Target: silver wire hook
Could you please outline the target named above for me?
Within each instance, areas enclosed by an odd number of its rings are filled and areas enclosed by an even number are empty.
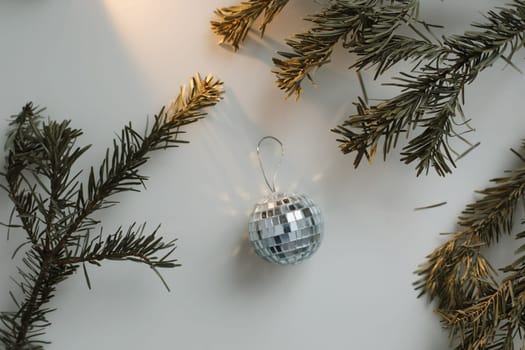
[[[257,154],[260,167],[262,173],[265,181],[268,187],[272,193],[276,193],[276,182],[277,174],[283,160],[284,156],[284,146],[280,140],[273,136],[265,136],[258,142],[257,149]],[[260,151],[260,147],[263,141],[268,140],[266,139],[270,139],[276,141],[280,145],[281,149],[281,156],[277,164],[275,172],[272,179],[272,185],[267,177],[263,164],[261,157]]]

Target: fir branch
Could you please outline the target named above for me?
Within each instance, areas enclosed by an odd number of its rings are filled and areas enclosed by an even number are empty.
[[[515,334],[519,327],[519,318],[516,318],[512,309],[516,308],[522,311],[525,308],[524,299],[517,303],[514,297],[514,290],[512,280],[506,280],[498,289],[492,293],[479,299],[476,303],[464,309],[450,311],[442,310],[438,310],[438,314],[442,317],[443,326],[449,330],[452,337],[461,339],[456,349],[474,350],[490,348],[493,349],[513,349],[513,343]]]
[[[39,253],[35,250],[30,250],[23,260],[26,271],[19,269],[19,274],[22,280],[16,283],[24,295],[24,299],[19,301],[11,294],[18,308],[18,312],[0,312],[0,319],[2,323],[0,327],[0,342],[4,345],[6,350],[22,349],[25,350],[37,350],[42,349],[47,342],[39,339],[44,333],[46,328],[49,324],[46,317],[53,310],[46,307],[54,295],[57,285],[75,272],[76,267],[62,267],[46,262],[48,258]]]
[[[500,270],[510,274],[498,285],[496,271],[481,253],[481,248],[492,245],[504,234],[510,234],[514,215],[518,204],[525,199],[525,166],[510,171],[508,176],[492,180],[495,185],[479,192],[482,196],[479,200],[467,206],[459,218],[458,224],[462,228],[431,254],[417,272],[421,277],[415,284],[416,288],[428,296],[430,300],[437,299],[438,304],[437,313],[441,316],[443,326],[448,329],[457,349],[477,350],[486,349],[496,349],[509,350],[513,349],[514,337],[520,337],[523,330],[522,316],[525,311],[525,255],[519,256],[512,264]],[[525,244],[516,252],[523,255]],[[525,233],[517,233],[517,238],[525,238]],[[525,146],[522,146],[521,155],[525,154]]]
[[[12,117],[12,121],[9,124],[11,128],[7,135],[6,148],[10,150],[7,159],[9,172],[0,174],[6,178],[7,186],[2,185],[2,188],[8,192],[10,198],[13,203],[18,214],[23,227],[29,239],[33,244],[37,243],[38,222],[35,215],[37,207],[30,190],[23,189],[24,179],[21,172],[31,166],[31,162],[30,155],[34,155],[38,159],[40,159],[42,150],[40,146],[34,139],[34,129],[42,120],[41,114],[44,110],[29,103],[24,106],[19,114]]]
[[[215,12],[219,20],[211,22],[212,30],[221,37],[221,43],[227,43],[232,45],[236,52],[239,48],[240,44],[244,41],[250,28],[252,27],[254,21],[263,14],[263,19],[259,29],[263,37],[267,25],[271,22],[278,13],[285,7],[289,0],[249,0],[243,2],[239,5],[217,9]]]
[[[478,192],[484,196],[473,203],[468,205],[459,217],[458,224],[462,229],[453,235],[449,240],[427,257],[427,262],[418,269],[418,273],[422,278],[416,282],[416,289],[421,290],[421,294],[427,294],[431,300],[437,297],[441,300],[439,306],[459,307],[474,294],[482,292],[487,286],[486,284],[495,280],[494,270],[480,252],[481,247],[491,245],[496,242],[502,234],[510,234],[515,210],[525,194],[525,166],[511,171],[507,177],[499,178],[492,180],[495,185]]]
[[[401,28],[402,23],[392,26],[390,21],[378,21],[372,25],[364,28],[360,39],[343,44],[350,52],[356,54],[358,60],[349,67],[359,70],[366,70],[375,69],[374,79],[376,79],[396,64],[402,61],[419,62],[432,59],[438,57],[441,52],[441,47],[442,43],[436,39],[432,41],[417,28],[422,26],[424,30],[431,37],[435,37],[430,29],[440,27],[426,23],[412,16],[404,24],[414,31],[419,38],[411,37],[395,33]]]
[[[89,263],[96,264],[104,260],[127,260],[142,263],[152,268],[164,282],[156,269],[176,267],[178,263],[171,256],[175,248],[174,241],[166,241],[157,234],[157,230],[150,234],[144,234],[144,226],[131,225],[127,231],[120,229],[114,234],[106,237],[101,234],[92,239],[90,233],[98,223],[91,215],[96,211],[116,204],[109,197],[122,192],[136,191],[148,179],[138,171],[149,159],[150,153],[157,150],[175,147],[187,142],[179,139],[182,127],[201,119],[205,114],[202,109],[215,105],[222,97],[222,82],[210,76],[202,78],[198,75],[191,80],[188,88],[183,87],[177,99],[167,108],[162,108],[159,114],[155,116],[153,125],[142,133],[137,132],[130,124],[123,129],[96,172],[92,167],[85,185],[79,178],[80,173],[72,174],[73,165],[88,148],[74,146],[82,131],[70,127],[70,122],[41,121],[41,110],[28,103],[21,113],[13,118],[8,146],[9,152],[7,168],[3,174],[7,185],[2,185],[13,202],[22,227],[27,232],[27,241],[17,248],[30,247],[23,259],[24,266],[18,269],[19,277],[17,284],[23,297],[18,298],[11,294],[19,311],[0,313],[0,342],[4,344],[6,350],[40,350],[45,342],[40,339],[49,323],[46,317],[51,310],[46,305],[52,298],[57,285],[76,271],[81,264]]]
[[[370,160],[382,141],[384,157],[395,146],[400,135],[418,127],[425,128],[421,134],[411,139],[402,152],[402,161],[408,164],[415,162],[418,175],[432,168],[441,176],[450,173],[455,165],[452,155],[454,151],[449,144],[449,139],[459,136],[456,125],[465,124],[455,120],[457,114],[462,115],[461,105],[465,87],[476,79],[479,73],[501,58],[509,63],[516,52],[523,47],[525,31],[525,1],[515,0],[510,4],[487,13],[485,23],[476,23],[472,25],[478,30],[459,35],[445,38],[441,48],[428,50],[422,57],[429,60],[412,73],[400,76],[395,84],[403,90],[399,95],[373,106],[369,106],[361,101],[357,102],[357,113],[348,117],[346,121],[333,131],[343,136],[339,139],[341,150],[345,153],[355,152],[354,166],[358,166],[364,157]]]
[[[298,99],[302,91],[302,83],[305,78],[313,82],[312,73],[316,70],[329,62],[334,48],[341,40],[346,49],[357,54],[361,58],[351,66],[362,69],[376,65],[380,65],[376,74],[380,74],[400,60],[421,58],[429,56],[435,50],[436,46],[424,40],[418,40],[394,34],[402,27],[409,25],[415,29],[419,4],[419,0],[404,0],[388,1],[384,3],[380,0],[360,0],[354,1],[334,0],[329,7],[323,9],[320,13],[306,17],[307,21],[314,23],[314,27],[305,33],[295,35],[286,41],[292,50],[291,52],[277,52],[282,58],[273,58],[274,63],[277,69],[273,71],[276,75],[278,87],[285,91],[288,97],[294,93]],[[402,42],[403,48],[397,47]]]
[[[143,263],[153,268],[169,268],[180,266],[175,259],[171,259],[171,254],[175,248],[175,240],[165,242],[157,235],[159,226],[149,235],[144,235],[145,224],[139,226],[132,224],[125,232],[120,228],[113,234],[104,239],[104,235],[102,233],[91,239],[87,236],[83,242],[89,242],[86,246],[82,247],[78,256],[68,256],[57,261],[57,265],[74,265],[80,263],[89,263],[97,265],[104,260],[126,260]],[[164,255],[159,258],[159,254]]]
[[[180,127],[196,122],[205,114],[201,109],[212,106],[220,100],[222,92],[222,82],[217,80],[210,76],[203,79],[198,75],[192,79],[188,88],[182,87],[180,93],[167,109],[163,108],[154,118],[153,126],[142,135],[135,131],[131,124],[125,127],[122,131],[119,139],[114,141],[113,150],[108,149],[100,167],[97,172],[92,167],[89,176],[87,190],[87,195],[83,190],[82,185],[77,198],[75,211],[76,215],[71,216],[66,224],[68,228],[62,235],[55,249],[59,251],[65,248],[68,244],[76,245],[77,239],[72,235],[76,232],[85,232],[98,223],[90,218],[90,215],[100,209],[106,208],[114,204],[109,198],[118,193],[125,191],[137,191],[137,187],[143,184],[148,178],[138,172],[138,168],[149,160],[149,152],[174,147],[186,142],[178,138],[181,133]]]
[[[514,272],[503,280],[497,289],[488,289],[478,298],[471,297],[462,308],[454,308],[450,307],[437,309],[437,313],[441,316],[444,328],[448,329],[451,337],[457,341],[456,349],[476,350],[481,349],[493,349],[510,350],[514,349],[515,337],[522,338],[523,325],[522,318],[525,311],[525,287],[523,263],[525,257],[521,256],[507,268],[501,269],[505,272]]]

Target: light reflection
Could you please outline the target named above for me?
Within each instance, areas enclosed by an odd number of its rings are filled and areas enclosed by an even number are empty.
[[[148,59],[144,54],[147,50],[146,46],[148,42],[147,38],[151,32],[149,21],[150,15],[148,12],[148,7],[153,7],[145,1],[140,0],[132,1],[110,0],[102,0],[109,17],[112,21],[115,31],[118,35],[120,40],[128,50],[129,54],[136,62],[143,76],[148,80],[150,75],[148,71]],[[147,88],[151,89],[155,86],[150,80]]]
[[[194,30],[187,28],[191,23],[185,17],[192,8],[180,1],[157,0],[154,4],[147,0],[102,0],[105,8],[119,36],[120,40],[127,48],[130,54],[137,62],[144,76],[148,81],[148,88],[156,93],[162,94],[173,88],[173,80],[180,82],[180,79],[185,79],[186,75],[174,76],[170,75],[175,61],[180,65],[186,62],[184,55],[181,51],[191,49],[193,43],[188,40],[180,41],[183,36],[181,28],[185,28],[183,32]],[[184,69],[188,74],[198,70]],[[181,48],[183,44],[190,47]],[[174,79],[166,79],[167,75]]]
[[[317,174],[312,177],[312,182],[318,182],[323,179],[323,173],[319,173]]]
[[[219,197],[221,201],[228,202],[230,201],[230,197],[228,193],[224,192],[220,193],[219,192]]]
[[[243,200],[245,201],[249,201],[251,198],[251,197],[250,193],[237,186],[235,189],[235,191],[238,197]]]

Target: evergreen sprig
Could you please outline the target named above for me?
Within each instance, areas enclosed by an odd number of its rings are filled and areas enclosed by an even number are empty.
[[[279,57],[273,58],[277,84],[288,96],[295,95],[298,99],[303,89],[303,81],[307,79],[313,82],[313,73],[329,62],[335,46],[340,43],[357,58],[349,66],[358,71],[371,70],[376,79],[400,61],[410,61],[414,67],[408,72],[403,72],[390,84],[401,89],[399,95],[370,106],[366,92],[355,103],[357,111],[333,130],[338,136],[341,151],[346,154],[354,153],[354,167],[359,166],[364,158],[371,162],[379,148],[385,157],[396,147],[401,136],[406,136],[408,140],[401,153],[403,162],[407,164],[415,163],[417,175],[426,174],[432,169],[442,177],[453,172],[456,162],[480,143],[472,144],[463,135],[474,130],[462,110],[465,88],[476,80],[479,74],[500,59],[514,68],[513,57],[523,47],[525,31],[525,4],[523,0],[513,0],[508,4],[488,12],[483,23],[472,23],[473,29],[462,34],[438,38],[432,31],[438,26],[427,23],[419,18],[419,0],[330,0],[321,11],[305,18],[313,24],[312,28],[287,40],[290,50],[278,53]],[[251,14],[237,11],[234,17],[237,22],[251,23]],[[227,27],[230,22],[219,13],[219,20],[214,23],[214,28],[221,26]],[[456,151],[453,138],[461,141],[469,147],[462,152]],[[236,38],[235,47],[245,38],[245,34]]]
[[[259,28],[261,37],[263,36],[267,25],[271,22],[278,13],[285,7],[289,0],[250,0],[242,2],[238,5],[217,9],[215,12],[219,20],[211,22],[212,30],[222,38],[221,43],[231,44],[236,52],[239,48],[240,44],[244,41],[255,20],[263,14],[262,22]]]
[[[172,257],[176,241],[165,241],[158,233],[158,228],[149,234],[145,234],[145,225],[131,224],[128,229],[119,228],[115,233],[109,235],[92,233],[101,224],[92,214],[115,204],[114,194],[138,190],[148,178],[138,170],[149,160],[151,152],[177,146],[188,141],[180,140],[181,128],[202,118],[206,114],[202,109],[215,105],[222,97],[222,82],[210,76],[203,78],[196,74],[187,88],[183,87],[177,99],[155,116],[151,126],[143,132],[137,131],[130,123],[124,128],[108,150],[99,168],[90,168],[85,184],[81,179],[81,172],[72,173],[74,164],[90,147],[76,147],[76,142],[82,131],[72,127],[70,121],[58,122],[41,118],[43,110],[29,103],[11,120],[7,146],[9,152],[4,176],[7,183],[1,185],[14,204],[14,211],[21,224],[10,223],[10,228],[21,228],[26,234],[26,241],[15,250],[15,254],[23,248],[27,248],[16,282],[20,291],[10,293],[17,311],[0,313],[0,341],[7,350],[41,350],[46,342],[40,338],[49,324],[47,314],[53,310],[48,307],[58,284],[73,274],[82,266],[88,286],[91,286],[85,263],[99,266],[105,260],[132,261],[145,264],[154,270],[163,281],[157,269],[178,266],[177,260]]]
[[[443,326],[448,329],[457,349],[472,350],[491,349],[512,350],[514,340],[517,336],[521,338],[525,325],[522,320],[525,307],[525,244],[517,250],[518,257],[515,262],[500,270],[508,274],[498,283],[498,274],[483,254],[482,248],[492,246],[502,235],[511,233],[516,208],[525,200],[525,165],[508,172],[507,176],[492,180],[495,185],[479,192],[482,196],[479,200],[467,206],[458,220],[459,230],[448,240],[427,257],[427,261],[416,271],[421,278],[415,282],[416,289],[431,300],[437,300],[437,313],[441,316]],[[521,147],[520,158],[524,163],[525,146]],[[515,236],[521,240],[525,235],[522,231]]]
[[[441,176],[451,173],[455,165],[455,156],[460,156],[450,144],[450,139],[458,137],[469,144],[460,134],[471,130],[463,116],[462,108],[463,98],[466,86],[472,83],[482,71],[491,66],[500,59],[513,66],[512,59],[516,52],[523,47],[525,36],[525,2],[521,0],[514,0],[509,4],[487,13],[486,22],[473,24],[474,30],[461,35],[445,37],[441,46],[427,49],[420,47],[423,53],[418,59],[418,66],[411,73],[402,73],[393,84],[403,91],[397,96],[370,107],[362,98],[356,104],[358,111],[333,131],[343,136],[339,139],[341,150],[345,153],[355,153],[354,166],[358,166],[363,158],[370,160],[382,143],[382,149],[384,158],[396,145],[401,134],[408,134],[410,130],[422,128],[422,132],[411,138],[402,151],[402,161],[408,164],[416,162],[417,174],[426,173],[432,168]],[[369,61],[382,67],[389,65],[389,56],[380,57],[378,61]]]
[[[429,30],[431,26],[418,20],[419,0],[401,0],[393,1],[371,0],[357,0],[353,1],[339,0],[329,1],[330,6],[323,9],[318,13],[304,18],[315,25],[305,33],[295,35],[286,41],[292,52],[277,52],[283,58],[273,58],[276,68],[273,72],[277,75],[277,86],[286,92],[287,96],[295,94],[298,99],[302,91],[302,83],[305,78],[313,82],[312,74],[317,69],[330,62],[334,48],[340,42],[349,52],[357,54],[358,60],[350,67],[361,69],[377,65],[376,75],[381,74],[400,60],[413,59],[420,59],[429,55],[437,47],[429,41],[416,26],[422,25]],[[417,39],[397,34],[400,29],[408,26],[423,39]]]

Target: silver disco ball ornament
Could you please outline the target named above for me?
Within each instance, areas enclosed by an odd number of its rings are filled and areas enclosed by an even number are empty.
[[[304,195],[279,193],[274,192],[255,205],[249,221],[249,238],[257,255],[272,263],[283,265],[295,264],[311,256],[320,246],[323,236],[323,219],[319,207],[310,199]]]

